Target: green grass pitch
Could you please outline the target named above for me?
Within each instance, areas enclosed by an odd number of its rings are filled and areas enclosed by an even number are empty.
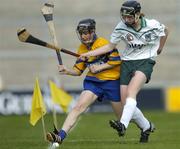
[[[138,143],[140,131],[134,124],[130,124],[125,136],[124,138],[119,138],[115,131],[111,128],[109,126],[108,122],[110,119],[114,119],[114,115],[111,113],[88,113],[81,116],[75,128],[70,132],[68,136],[63,143],[59,148],[64,149],[180,149],[180,113],[168,113],[160,111],[146,111],[145,114],[151,121],[155,123],[157,130],[151,134],[149,143],[143,144]],[[45,142],[43,136],[42,126],[40,120],[33,128],[29,123],[29,116],[14,116],[0,116],[0,148],[3,149],[48,149],[49,143]],[[45,123],[47,131],[50,131],[53,126],[52,123],[52,115],[45,115]],[[65,115],[59,114],[57,117],[60,126],[65,119]]]

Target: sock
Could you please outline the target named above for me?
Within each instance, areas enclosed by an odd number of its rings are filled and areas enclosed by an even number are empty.
[[[65,131],[61,129],[58,134],[61,138],[62,141],[66,138],[66,134],[67,135]]]
[[[132,120],[136,123],[138,127],[142,129],[144,131],[150,128],[150,123],[149,122],[144,116],[140,109],[136,107],[136,108],[132,117]]]
[[[136,107],[137,102],[136,101],[136,100],[130,97],[129,96],[126,100],[126,103],[123,110],[122,115],[120,122],[124,124],[126,128],[127,128],[130,121],[131,120]]]

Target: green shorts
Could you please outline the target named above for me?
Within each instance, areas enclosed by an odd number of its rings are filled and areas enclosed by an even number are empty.
[[[121,68],[121,75],[120,79],[121,85],[128,85],[131,79],[134,75],[134,74],[136,71],[140,71],[144,73],[147,79],[146,83],[148,83],[150,81],[151,75],[153,71],[153,66],[154,66],[156,62],[154,60],[150,59],[143,59],[141,60],[136,60],[122,61]]]

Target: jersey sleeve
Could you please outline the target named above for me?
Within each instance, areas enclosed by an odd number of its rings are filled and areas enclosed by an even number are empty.
[[[108,62],[106,62],[110,65],[119,65],[121,63],[121,59],[119,53],[117,49],[113,49],[109,54],[108,58]]]
[[[73,69],[79,73],[80,74],[82,74],[86,68],[86,66],[85,62],[79,59],[77,59],[73,67]],[[82,49],[82,45],[78,48],[77,52],[78,54],[82,54],[83,53]]]
[[[120,30],[122,23],[120,22],[115,28],[112,33],[110,38],[110,42],[114,44],[118,44],[122,39],[121,28]]]
[[[152,24],[154,25],[154,28],[156,28],[155,33],[156,31],[156,35],[160,36],[158,37],[165,36],[165,26],[166,25],[162,24],[156,20],[152,20]]]
[[[86,66],[84,62],[85,61],[79,60],[77,60],[73,67],[73,69],[79,73],[80,74],[82,74],[86,68]]]

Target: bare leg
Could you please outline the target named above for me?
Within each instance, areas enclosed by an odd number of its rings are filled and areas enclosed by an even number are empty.
[[[145,74],[140,71],[136,71],[134,76],[131,80],[128,86],[127,93],[127,97],[130,97],[136,99],[136,97],[138,93],[145,83],[146,82],[146,78]]]
[[[115,114],[118,120],[119,119],[121,118],[122,110],[122,103],[120,102],[111,102],[112,107]]]
[[[69,132],[72,127],[73,127],[77,120],[80,115],[81,114],[96,100],[97,96],[93,93],[90,91],[83,91],[80,96],[78,101],[76,105],[68,115],[62,127],[62,131],[63,130],[67,133]]]
[[[123,106],[124,106],[126,102],[127,94],[128,86],[126,85],[121,85],[120,89],[121,95],[121,101]]]
[[[127,85],[123,85],[123,88],[122,86],[120,90],[121,94],[121,101],[119,102],[111,102],[112,107],[115,114],[118,119],[119,121],[120,119],[122,114],[123,108],[123,107],[125,104],[126,99],[127,95],[126,93],[127,91]]]

